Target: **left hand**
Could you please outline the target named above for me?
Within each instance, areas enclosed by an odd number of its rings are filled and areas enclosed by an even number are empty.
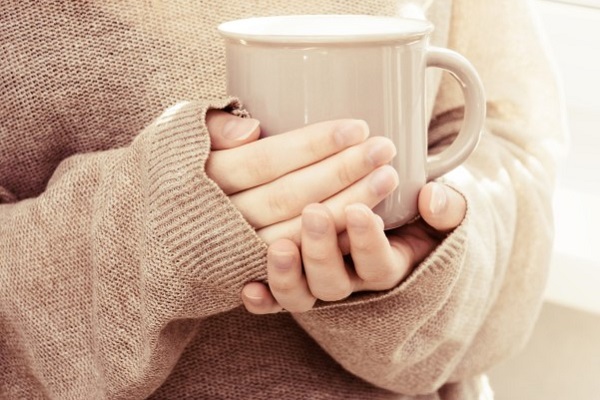
[[[466,200],[453,189],[440,183],[431,182],[424,186],[420,192],[418,204],[421,220],[389,232],[384,232],[382,220],[365,205],[356,204],[346,207],[346,231],[338,237],[331,213],[324,204],[311,204],[304,209],[302,216],[301,250],[294,242],[288,239],[277,240],[269,246],[267,258],[268,284],[259,282],[248,283],[242,290],[242,299],[247,311],[257,314],[275,313],[285,309],[291,312],[304,312],[312,309],[317,299],[328,302],[342,300],[355,292],[366,291],[384,291],[395,287],[406,278],[413,268],[430,254],[441,242],[446,233],[458,226],[464,218],[466,211]]]

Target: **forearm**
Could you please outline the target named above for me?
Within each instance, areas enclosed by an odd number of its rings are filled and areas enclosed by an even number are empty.
[[[264,245],[217,186],[205,176],[202,167],[211,146],[202,119],[208,104],[187,104],[168,111],[137,137],[129,147],[98,153],[76,156],[65,160],[54,174],[45,192],[37,198],[0,206],[1,300],[1,326],[18,334],[21,339],[8,342],[6,350],[20,355],[11,360],[13,368],[25,366],[55,397],[67,397],[91,390],[101,391],[106,396],[147,395],[164,380],[196,328],[199,319],[231,309],[240,304],[239,293],[244,282],[262,277]],[[220,108],[228,105],[224,101],[211,106]],[[71,379],[55,379],[58,373]]]
[[[388,292],[353,297],[341,303],[323,306],[307,313],[294,315],[300,324],[339,362],[351,372],[379,386],[406,394],[421,394],[433,392],[446,382],[460,378],[464,379],[485,371],[491,365],[519,348],[527,337],[539,306],[546,273],[551,236],[548,177],[537,168],[537,162],[526,157],[523,151],[488,133],[483,140],[476,154],[465,166],[446,177],[447,183],[460,190],[468,201],[468,211],[463,223],[398,287]],[[514,162],[522,158],[530,162]]]
[[[485,371],[491,365],[521,348],[528,336],[540,305],[549,260],[552,237],[551,199],[557,150],[561,150],[564,140],[564,116],[554,75],[540,42],[527,3],[516,2],[509,7],[498,2],[455,1],[456,20],[453,24],[450,45],[473,62],[482,77],[489,102],[486,131],[478,149],[464,165],[445,177],[445,181],[464,195],[468,203],[466,219],[399,287],[389,292],[354,298],[295,317],[322,346],[348,370],[377,385],[406,394],[428,393],[436,390],[446,382],[468,377]],[[461,125],[463,100],[459,89],[448,79],[441,86],[430,133],[433,144],[443,145],[453,138]],[[485,29],[493,23],[495,30]]]
[[[489,236],[496,238],[495,253],[488,253],[490,249],[482,247],[495,266],[487,301],[490,307],[481,320],[481,325],[460,362],[452,373],[450,380],[458,380],[477,373],[482,373],[498,362],[514,354],[522,349],[529,337],[541,305],[550,261],[554,231],[553,226],[552,200],[553,184],[553,166],[545,165],[540,159],[550,159],[549,153],[543,156],[539,153],[543,145],[539,145],[537,151],[528,150],[495,136],[492,141],[500,142],[502,157],[509,161],[494,174],[490,173],[493,165],[481,162],[484,167],[472,169],[478,174],[484,174],[491,177],[476,185],[459,183],[468,196],[477,197],[478,209],[489,207],[492,211],[494,232]],[[483,142],[480,155],[488,161],[490,152],[494,145]],[[508,128],[507,124],[499,123],[490,125],[496,132]],[[482,225],[485,221],[479,221],[480,226],[474,233],[490,229]],[[450,176],[449,180],[460,180],[456,177]],[[474,158],[473,164],[479,162]]]

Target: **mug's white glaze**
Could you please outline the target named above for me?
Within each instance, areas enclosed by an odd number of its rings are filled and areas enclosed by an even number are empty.
[[[264,135],[276,134],[321,121],[342,118],[364,119],[368,124],[372,134],[388,137],[395,143],[398,153],[391,164],[399,174],[399,187],[375,208],[388,229],[404,224],[417,216],[417,197],[420,189],[426,182],[459,165],[474,149],[479,137],[485,115],[485,102],[480,82],[474,69],[464,58],[454,52],[428,47],[428,36],[433,28],[428,21],[368,16],[327,16],[319,15],[257,18],[227,22],[218,28],[226,39],[227,73],[227,89],[230,94],[239,98],[253,117],[260,119]],[[448,69],[462,84],[466,99],[465,124],[454,144],[447,150],[429,159],[427,153],[427,129],[425,91],[425,71],[428,65]]]
[[[405,41],[428,34],[433,30],[433,26],[429,21],[418,19],[405,19],[359,15],[293,15],[288,16],[260,17],[231,21],[220,24],[218,28],[222,35],[230,39],[255,42],[277,44],[287,44],[343,43],[354,44],[361,42]]]

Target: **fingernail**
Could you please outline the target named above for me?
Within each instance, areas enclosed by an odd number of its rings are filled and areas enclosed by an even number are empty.
[[[370,211],[366,206],[356,205],[348,205],[345,210],[346,214],[347,224],[350,228],[355,230],[362,231],[366,230],[369,226],[370,222]]]
[[[305,210],[302,215],[302,223],[307,231],[315,235],[320,236],[326,233],[328,229],[329,225],[329,220],[321,211],[311,210]]]
[[[260,306],[261,305],[263,301],[263,297],[259,295],[249,293],[248,294],[249,290],[245,290],[247,291],[244,291],[243,295],[248,302],[256,306]]]
[[[255,119],[249,118],[242,118],[236,117],[231,119],[224,125],[222,134],[225,138],[238,141],[247,139],[255,130],[259,126],[259,121]]]
[[[429,205],[429,211],[434,215],[440,214],[446,209],[447,203],[447,197],[446,192],[442,185],[436,183],[432,185],[431,195]]]
[[[395,156],[396,152],[395,146],[388,140],[378,140],[373,143],[371,147],[368,151],[367,156],[369,160],[373,166],[378,166],[383,164],[391,160]]]
[[[376,214],[375,217],[376,217],[376,221],[377,225],[380,230],[384,230],[385,226],[385,224],[381,216]]]
[[[340,148],[344,148],[360,142],[367,138],[369,135],[369,129],[367,123],[362,120],[351,120],[349,121],[345,121],[336,127],[334,134],[336,142]]]
[[[253,305],[256,306],[258,306],[262,305],[262,298],[257,297],[253,297],[246,295],[244,295],[247,301]]]
[[[385,166],[373,172],[370,180],[370,184],[375,194],[379,197],[384,196],[388,194],[394,190],[398,183],[398,177],[394,169],[390,166]]]

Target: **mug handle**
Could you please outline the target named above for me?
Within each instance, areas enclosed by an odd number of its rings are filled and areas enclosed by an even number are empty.
[[[429,47],[426,54],[426,67],[435,67],[448,71],[457,80],[461,87],[465,102],[463,123],[459,133],[450,146],[438,154],[427,156],[427,181],[432,180],[446,173],[464,162],[476,147],[479,141],[485,118],[485,98],[482,83],[473,65],[464,57],[458,53],[447,49],[435,47]]]

